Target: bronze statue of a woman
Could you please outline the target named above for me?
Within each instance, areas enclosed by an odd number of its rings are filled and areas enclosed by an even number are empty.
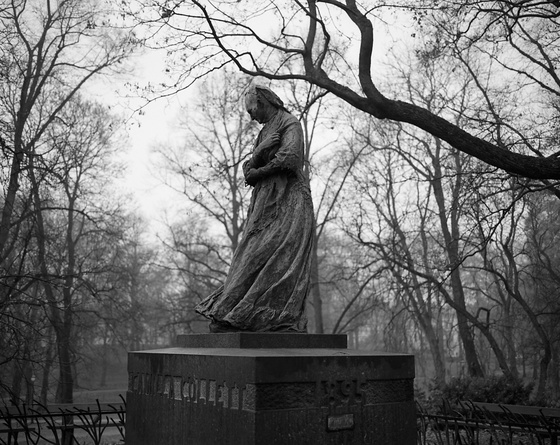
[[[195,310],[211,320],[210,332],[248,331],[253,332],[280,331],[305,332],[307,320],[304,314],[305,302],[309,289],[314,226],[314,215],[308,180],[303,172],[304,158],[303,132],[299,121],[287,111],[279,97],[267,88],[253,85],[245,97],[247,111],[253,119],[264,125],[257,138],[252,156],[243,166],[246,183],[254,187],[243,237],[233,256],[231,267],[224,284],[196,306]]]

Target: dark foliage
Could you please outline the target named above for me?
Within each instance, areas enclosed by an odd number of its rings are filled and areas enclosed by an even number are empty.
[[[441,390],[441,397],[452,402],[463,400],[468,400],[478,402],[528,405],[532,404],[530,400],[530,396],[535,383],[525,383],[521,381],[503,377],[504,376],[493,376],[485,378],[472,378],[468,377],[454,378],[446,385]]]

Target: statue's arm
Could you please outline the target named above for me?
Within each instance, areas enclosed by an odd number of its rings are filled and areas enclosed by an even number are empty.
[[[303,144],[303,132],[299,122],[294,122],[287,127],[283,133],[278,150],[273,158],[265,165],[256,169],[255,175],[257,180],[279,172],[291,172],[296,173],[301,167],[303,154],[302,150]]]
[[[259,145],[260,138],[260,134],[257,140],[256,146],[253,150],[253,154],[247,161],[243,162],[242,167],[243,172],[246,183],[250,185],[255,185],[248,179],[249,170],[257,168],[260,162],[262,164],[260,152],[263,150],[261,148],[262,144],[262,140]]]
[[[250,159],[246,161],[242,164],[242,168],[245,178],[246,178],[250,169],[254,169],[255,167],[253,163],[253,159],[251,157]]]

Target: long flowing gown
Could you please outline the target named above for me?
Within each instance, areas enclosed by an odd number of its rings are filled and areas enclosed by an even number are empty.
[[[279,132],[280,144],[266,152],[255,153],[244,165],[245,174],[251,168],[258,168],[259,179],[254,187],[243,237],[233,256],[231,268],[224,284],[199,304],[194,310],[216,323],[230,327],[234,330],[255,331],[287,331],[306,332],[307,319],[304,315],[305,302],[309,289],[314,226],[314,212],[308,182],[303,173],[304,152],[303,133],[299,121],[281,108],[263,127],[257,139],[255,147],[272,133]]]

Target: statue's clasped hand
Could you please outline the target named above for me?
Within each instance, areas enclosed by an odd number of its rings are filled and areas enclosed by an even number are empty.
[[[260,176],[255,168],[250,168],[245,177],[245,181],[247,185],[254,186],[255,186],[258,181]]]
[[[267,137],[261,141],[255,149],[253,156],[253,165],[260,163],[266,163],[267,154],[269,150],[273,148],[280,143],[281,137],[279,132],[274,132]],[[247,185],[253,186],[257,183],[261,176],[255,168],[251,168],[245,175],[245,181]]]
[[[270,135],[266,138],[262,140],[254,150],[253,159],[257,162],[265,162],[269,151],[273,148],[280,143],[280,133],[276,132]]]
[[[280,143],[280,135],[278,132],[274,132],[265,139],[259,144],[259,149],[261,149],[265,150],[271,148]]]

